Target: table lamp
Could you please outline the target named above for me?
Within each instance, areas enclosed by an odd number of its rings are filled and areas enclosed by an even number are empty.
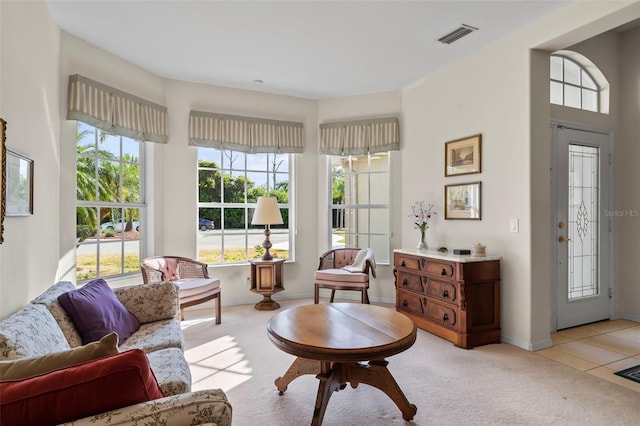
[[[265,225],[265,240],[263,244],[265,251],[264,255],[262,256],[262,260],[272,260],[273,258],[269,251],[272,245],[269,239],[270,233],[270,225],[284,224],[280,210],[277,205],[277,201],[275,197],[269,196],[260,196],[257,201],[257,205],[255,209],[251,224],[254,225]]]

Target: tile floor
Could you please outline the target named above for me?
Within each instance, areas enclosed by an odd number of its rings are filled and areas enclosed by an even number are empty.
[[[563,330],[552,334],[553,347],[535,352],[540,355],[615,383],[640,393],[640,383],[617,376],[612,373],[640,364],[640,323],[624,320],[615,320],[611,321],[603,321]]]

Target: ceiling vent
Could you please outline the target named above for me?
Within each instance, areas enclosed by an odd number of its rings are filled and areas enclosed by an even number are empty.
[[[449,33],[439,38],[438,41],[445,44],[450,44],[469,34],[474,31],[479,29],[465,24],[462,24],[460,27]]]

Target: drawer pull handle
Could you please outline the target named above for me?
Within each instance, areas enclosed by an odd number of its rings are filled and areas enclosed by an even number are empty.
[[[408,284],[408,280],[405,278],[402,283],[403,286],[407,286]]]
[[[408,304],[406,299],[405,299],[402,304],[404,308],[405,307],[408,305]]]
[[[446,269],[443,268],[441,272],[442,277],[443,276],[447,275]]]
[[[448,321],[448,314],[445,313],[443,316],[442,320],[445,322]]]
[[[448,298],[449,296],[448,290],[444,290],[443,294],[443,298]]]
[[[406,266],[404,259],[401,263],[401,266],[404,267]]]

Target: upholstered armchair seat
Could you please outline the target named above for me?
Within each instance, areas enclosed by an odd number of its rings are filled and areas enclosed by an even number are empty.
[[[336,290],[353,290],[361,292],[361,303],[369,303],[368,289],[369,287],[369,274],[376,276],[375,269],[375,260],[371,249],[345,248],[340,248],[327,251],[320,256],[318,269],[314,274],[314,303],[319,303],[319,290],[322,288],[331,289],[331,295],[330,302],[333,303]]]
[[[221,324],[221,296],[220,279],[209,277],[207,265],[189,258],[174,256],[156,256],[141,260],[141,270],[144,283],[154,283],[168,281],[177,285],[179,290],[179,299],[181,319],[184,320],[184,308],[203,303],[210,300],[217,299],[216,308],[216,324]]]

